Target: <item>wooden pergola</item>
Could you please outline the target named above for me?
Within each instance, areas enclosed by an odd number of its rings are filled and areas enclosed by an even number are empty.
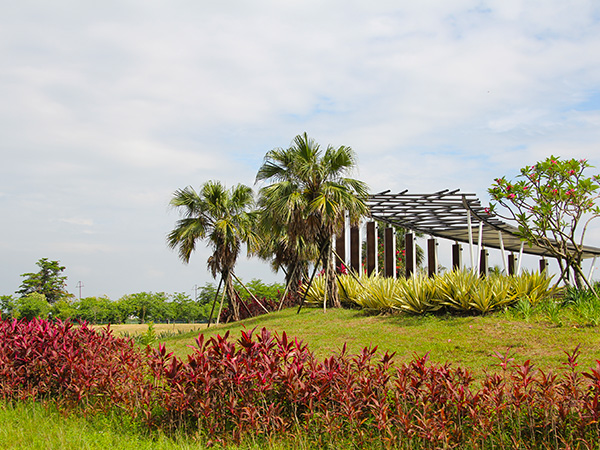
[[[444,190],[429,194],[411,194],[406,190],[395,194],[388,191],[370,195],[367,202],[373,219],[396,225],[412,232],[419,232],[432,237],[428,242],[428,265],[430,274],[437,270],[436,237],[453,241],[453,267],[460,267],[460,243],[467,243],[469,247],[469,255],[472,269],[484,273],[487,269],[487,248],[499,249],[502,253],[504,266],[506,273],[518,273],[520,269],[521,257],[523,253],[541,256],[540,271],[546,268],[546,257],[552,256],[545,248],[527,245],[519,236],[517,228],[503,222],[484,208],[475,194],[461,192],[456,190]],[[370,274],[376,262],[376,236],[374,222],[367,223],[367,270]],[[386,273],[392,269],[395,250],[391,246],[393,242],[391,228],[384,230]],[[406,235],[406,244],[407,276],[414,272],[414,265],[409,267],[414,260],[414,234],[410,233]],[[358,260],[355,248],[358,243],[358,230],[351,229],[350,248],[352,268]],[[592,270],[596,259],[600,254],[600,248],[584,246],[583,258],[594,258]],[[337,242],[338,254],[343,251],[341,238]],[[519,254],[518,260],[519,266],[515,267],[515,253]]]

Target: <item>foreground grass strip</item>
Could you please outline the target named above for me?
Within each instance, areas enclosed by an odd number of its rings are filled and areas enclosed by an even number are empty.
[[[159,450],[176,449],[201,449],[205,448],[198,444],[178,442],[159,434],[151,437],[133,433],[122,427],[117,427],[98,417],[87,420],[85,418],[61,414],[51,408],[47,409],[38,403],[17,403],[13,405],[2,403],[0,407],[0,448],[5,449],[38,449],[42,450],[87,449],[99,449],[147,450],[155,449]]]
[[[82,418],[73,414],[69,415],[62,414],[50,407],[45,407],[38,403],[24,403],[18,402],[14,404],[0,403],[0,448],[4,450],[83,450],[104,450],[108,449],[121,450],[205,450],[209,448],[189,437],[169,438],[162,434],[149,435],[129,430],[126,426],[113,424],[108,419],[101,417]],[[320,448],[300,439],[290,439],[286,441],[270,443],[251,438],[242,444],[223,447],[218,445],[210,447],[211,450],[293,450],[300,449],[311,450]],[[352,442],[345,442],[343,447],[352,448]]]

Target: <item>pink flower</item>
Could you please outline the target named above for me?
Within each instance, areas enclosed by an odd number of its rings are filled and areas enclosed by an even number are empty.
[[[572,169],[570,172],[569,170],[569,175],[574,175],[575,173],[574,169],[573,171]]]
[[[515,194],[512,193],[507,196],[509,199],[514,199],[516,197]]]

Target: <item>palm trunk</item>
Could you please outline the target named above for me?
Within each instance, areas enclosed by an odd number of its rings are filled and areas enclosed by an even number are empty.
[[[299,291],[300,291],[301,280],[302,280],[304,273],[304,264],[299,261],[294,264],[290,264],[288,267],[288,275],[286,278],[286,284],[288,287],[289,296],[290,294],[294,300],[294,302],[298,302],[301,295]]]
[[[225,281],[225,291],[229,300],[229,307],[233,317],[234,321],[240,321],[240,306],[233,284],[233,278],[230,270],[226,270],[223,274]]]

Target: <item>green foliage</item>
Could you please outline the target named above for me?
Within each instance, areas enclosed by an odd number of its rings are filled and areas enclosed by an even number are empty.
[[[587,225],[600,214],[600,207],[594,205],[600,195],[600,174],[589,177],[584,176],[585,169],[592,167],[585,159],[562,160],[558,157],[551,156],[545,160],[523,168],[516,181],[509,181],[504,177],[498,178],[488,191],[495,202],[490,207],[490,213],[497,213],[496,204],[506,208],[508,215],[503,217],[516,222],[521,236],[527,243],[547,249],[554,257],[558,258],[561,266],[561,279],[569,281],[566,275],[569,268],[574,270],[578,287],[583,288],[583,282],[590,285],[581,268],[583,245]],[[581,230],[577,229],[581,221],[585,221]]]
[[[349,305],[360,304],[360,297],[365,291],[365,287],[369,285],[370,279],[365,275],[358,277],[347,275],[343,275],[338,277],[340,297],[340,300],[343,305]]]
[[[476,311],[484,314],[508,306],[514,302],[514,298],[510,293],[510,282],[503,276],[496,275],[480,281],[474,291],[470,305]]]
[[[58,261],[50,261],[46,258],[42,258],[36,263],[40,269],[38,273],[26,273],[21,275],[24,279],[17,293],[24,297],[32,293],[39,293],[44,295],[47,301],[51,304],[69,295],[65,290],[67,277],[60,274],[66,269],[60,265]]]
[[[2,318],[6,318],[11,317],[14,308],[15,298],[10,295],[2,295],[0,298],[0,311]]]
[[[316,276],[313,280],[309,287],[308,284],[301,286],[301,294],[304,295],[308,286],[308,291],[305,296],[305,302],[309,304],[315,304],[317,305],[322,303],[325,295],[326,280],[324,276]]]
[[[127,316],[123,314],[119,304],[111,301],[108,297],[85,297],[81,299],[73,302],[62,311],[62,315],[72,312],[71,318],[74,319],[91,323],[119,323],[124,321]]]
[[[423,314],[439,310],[443,306],[440,300],[440,295],[436,280],[428,277],[422,274],[418,274],[406,279],[401,279],[399,293],[397,297],[398,302],[396,308],[409,313],[418,314]]]
[[[205,312],[206,307],[211,305],[209,302],[201,303],[203,302],[197,302],[193,300],[185,293],[175,293],[172,298],[172,320],[177,322],[190,323],[207,319],[211,311]]]
[[[257,299],[265,299],[279,301],[285,289],[284,285],[280,283],[275,283],[267,284],[258,279],[252,279],[250,282],[244,283],[246,287]],[[249,300],[251,297],[244,287],[237,281],[234,284],[236,290],[243,300]]]
[[[0,296],[0,310],[3,317],[36,317],[45,316],[50,312],[52,317],[63,320],[68,319],[96,324],[114,324],[123,323],[131,319],[136,320],[140,323],[152,322],[156,323],[175,322],[193,323],[198,322],[206,322],[209,316],[216,291],[216,287],[211,282],[198,289],[198,301],[191,299],[189,295],[184,293],[167,294],[163,292],[142,292],[126,295],[115,301],[105,296],[101,297],[86,297],[79,299],[65,296],[46,309],[46,303],[40,301],[40,294],[32,295],[19,299],[12,296]],[[245,284],[260,301],[264,299],[278,303],[283,292],[283,286],[279,283],[268,284],[256,279]],[[238,283],[235,288],[240,294],[245,293],[242,298],[247,300],[250,296]]]
[[[340,290],[347,293],[344,300],[355,303],[362,308],[383,311],[398,310],[414,314],[423,314],[439,311],[452,311],[462,313],[473,313],[486,314],[492,311],[508,307],[520,299],[525,299],[534,304],[541,302],[553,295],[555,290],[550,287],[551,279],[544,274],[525,272],[521,275],[508,277],[498,274],[483,278],[467,270],[457,270],[429,278],[423,274],[416,275],[407,279],[401,278],[395,279],[376,276],[355,278],[350,275],[343,274],[338,277],[338,283],[345,288]],[[317,303],[323,300],[324,284],[323,277],[316,277],[306,297],[308,302]]]
[[[399,286],[397,282],[392,278],[379,277],[375,276],[371,277],[363,276],[361,279],[362,288],[356,297],[355,303],[368,310],[387,311],[391,311],[397,304]],[[350,277],[345,277],[341,279],[347,279]]]
[[[507,278],[510,284],[509,294],[516,299],[527,299],[533,306],[551,296],[555,293],[555,288],[551,288],[550,286],[553,276],[548,277],[545,273],[532,272],[528,271],[524,271],[522,275],[518,276],[512,276]]]
[[[77,316],[77,310],[73,303],[71,299],[64,298],[59,300],[52,305],[51,311],[52,317],[62,320],[66,320]]]
[[[34,292],[19,298],[14,303],[13,316],[18,319],[32,320],[34,318],[46,318],[51,310],[51,306],[48,302],[43,294]]]
[[[584,289],[586,290],[577,290],[576,294],[571,295],[575,298],[571,302],[576,315],[580,323],[587,325],[596,327],[600,325],[600,297],[590,290]]]
[[[439,280],[439,291],[440,299],[444,305],[451,307],[453,309],[464,312],[471,310],[473,306],[473,296],[482,280],[471,270],[462,269],[444,273],[436,278]]]
[[[155,344],[157,339],[156,331],[155,331],[153,322],[148,322],[147,327],[147,331],[143,334],[141,335],[139,339],[139,343],[143,346],[151,346]]]

